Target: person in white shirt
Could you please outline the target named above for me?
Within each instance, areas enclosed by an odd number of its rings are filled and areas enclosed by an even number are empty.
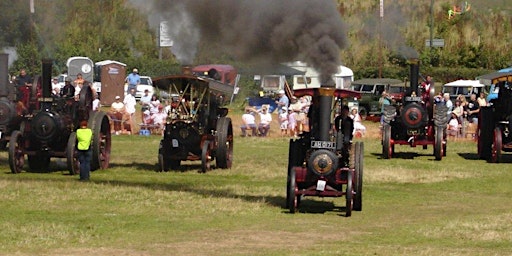
[[[243,124],[241,125],[242,137],[245,137],[246,135],[246,130],[250,129],[251,131],[252,129],[252,136],[256,136],[256,127],[255,118],[252,112],[251,108],[246,108],[245,112],[242,116],[242,118]]]
[[[167,116],[168,115],[164,113],[163,108],[165,108],[161,105],[160,105],[156,108],[158,108],[158,112],[152,115],[151,117],[153,124],[158,125],[161,130],[163,131],[165,124]]]
[[[125,96],[123,102],[125,106],[126,111],[129,125],[130,129],[130,133],[131,132],[133,125],[134,115],[136,111],[136,107],[135,109],[136,104],[135,93],[135,89],[131,88],[130,93]]]
[[[116,135],[120,134],[120,133],[122,129],[121,125],[123,117],[123,116],[126,112],[124,103],[120,101],[120,96],[115,96],[115,102],[112,103],[109,111],[108,114],[110,116],[112,132],[116,134]]]
[[[353,132],[354,136],[357,132],[360,132],[362,137],[363,136],[364,136],[366,131],[366,127],[362,124],[362,119],[360,115],[358,113],[358,109],[356,108],[352,108],[350,116],[353,120],[354,127]]]
[[[260,122],[258,126],[258,129],[260,136],[265,137],[267,134],[270,128],[270,124],[272,121],[272,117],[270,113],[268,113],[267,107],[263,107],[262,106],[261,111],[259,114],[260,118]]]
[[[94,99],[92,103],[93,103],[92,108],[93,111],[98,111],[100,105],[100,101],[97,93],[94,93],[93,96]]]
[[[150,104],[152,96],[153,95],[149,95],[149,91],[150,90],[146,89],[143,96],[142,95],[139,102],[142,106],[142,109],[145,110],[150,108]]]

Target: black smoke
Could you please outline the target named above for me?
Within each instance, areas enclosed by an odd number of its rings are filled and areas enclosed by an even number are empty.
[[[257,61],[266,60],[270,63],[276,63],[299,60],[306,62],[320,72],[325,82],[333,74],[337,72],[337,67],[341,64],[340,55],[340,49],[346,46],[345,27],[337,10],[335,1],[331,0],[190,0],[154,0],[149,11],[152,16],[168,21],[172,31],[171,35],[174,41],[173,52],[182,64],[189,64],[193,62],[199,42],[213,42],[221,46],[235,57],[238,61]],[[138,3],[138,0],[132,0],[132,3]],[[148,2],[144,1],[147,9]]]

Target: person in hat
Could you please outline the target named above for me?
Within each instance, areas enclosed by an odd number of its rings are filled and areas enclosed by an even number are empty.
[[[252,132],[252,136],[256,136],[257,134],[256,127],[255,118],[253,114],[254,110],[250,107],[246,107],[245,109],[245,113],[242,115],[242,119],[243,123],[240,128],[242,133],[241,136],[244,137],[246,136],[246,130],[251,130]]]
[[[281,113],[283,107],[289,108],[289,99],[286,95],[284,90],[280,90],[278,91],[279,99],[275,102],[277,105],[278,113]]]
[[[60,93],[61,93],[61,97],[65,97],[67,98],[74,97],[75,93],[75,88],[71,83],[71,79],[68,75],[65,80],[65,84]]]
[[[284,107],[280,110],[282,111],[278,113],[279,117],[279,121],[280,125],[281,133],[282,136],[286,136],[288,133],[288,109],[285,107]]]
[[[270,124],[272,121],[272,116],[268,111],[268,107],[263,105],[259,112],[260,120],[260,122],[258,126],[258,129],[260,136],[265,137],[266,137],[268,132],[270,128]]]
[[[141,83],[140,77],[138,73],[138,69],[136,68],[134,68],[130,74],[126,77],[125,81],[128,85],[127,92],[125,93],[130,93],[131,89],[135,89],[135,91],[137,90],[137,86]]]
[[[118,136],[120,134],[122,129],[121,125],[123,118],[124,113],[125,115],[125,106],[123,102],[121,102],[121,97],[119,96],[115,96],[115,102],[112,103],[110,109],[108,113],[112,122],[111,126],[113,129],[112,133],[114,133]]]

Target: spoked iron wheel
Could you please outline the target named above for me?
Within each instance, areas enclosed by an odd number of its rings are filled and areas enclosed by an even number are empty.
[[[203,144],[201,158],[201,172],[204,173],[205,173],[211,169],[211,141],[207,140],[205,140]]]
[[[20,173],[22,170],[24,163],[23,140],[23,139],[22,135],[20,131],[14,130],[10,138],[9,145],[9,162],[10,168],[12,173]]]
[[[220,117],[217,121],[217,127],[216,125],[217,133],[217,142],[216,159],[216,163],[217,167],[224,169],[231,168],[232,164],[233,156],[233,131],[232,126],[231,119],[227,117]]]
[[[361,211],[362,209],[362,199],[363,177],[363,162],[364,146],[363,142],[356,142],[355,147],[355,166],[354,187],[355,193],[354,197],[353,206],[353,210],[357,211]]]
[[[289,171],[289,173],[287,183],[287,202],[288,208],[290,211],[290,213],[295,213],[297,209],[298,205],[298,197],[295,192],[296,192],[297,188],[296,179],[296,173],[295,171],[292,167]]]
[[[109,166],[111,147],[111,142],[110,123],[107,115],[103,112],[90,112],[89,117],[89,121],[88,126],[93,132],[92,155],[91,170],[104,169],[108,168]]]
[[[496,163],[497,163],[501,162],[501,158],[502,154],[501,155],[502,143],[502,133],[500,128],[498,127],[497,126],[494,130],[494,138],[492,146],[491,158],[491,162]]]
[[[80,171],[80,165],[77,154],[77,150],[75,146],[76,144],[76,133],[74,132],[69,135],[66,151],[67,161],[67,167],[71,176],[79,173]]]
[[[393,152],[393,145],[391,145],[391,126],[389,125],[384,125],[383,128],[382,150],[382,155],[384,159],[388,159],[392,158]]]
[[[346,208],[345,206],[346,211],[344,212],[346,212],[345,216],[348,217],[350,217],[353,209],[353,198],[354,200],[353,191],[354,193],[353,186],[353,182],[352,175],[353,175],[351,171],[348,171],[347,174],[346,196]]]

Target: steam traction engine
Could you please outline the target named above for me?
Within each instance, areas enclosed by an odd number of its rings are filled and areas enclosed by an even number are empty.
[[[158,153],[159,171],[166,171],[179,168],[182,161],[201,161],[201,172],[205,172],[211,169],[213,160],[217,161],[215,167],[224,169],[231,168],[233,156],[233,131],[231,119],[227,117],[228,109],[221,106],[229,99],[230,93],[233,93],[234,87],[216,80],[204,77],[199,77],[186,73],[182,75],[168,76],[154,79],[154,84],[158,87],[168,90],[171,96],[171,105],[165,125],[164,134],[160,144]]]
[[[486,106],[480,108],[478,127],[478,154],[480,158],[489,160],[489,162],[496,163],[502,162],[502,152],[512,152],[512,72],[506,73],[498,73],[491,79],[493,86],[492,91],[498,91],[498,97],[490,101],[490,106],[486,107]]]
[[[3,54],[3,52],[0,56],[0,150],[5,150],[11,134],[13,130],[18,130],[22,119],[23,109],[17,106],[20,104],[16,104],[16,93],[15,86],[9,83],[8,74],[8,54]]]
[[[421,93],[418,87],[419,67],[418,60],[412,60],[410,64],[410,71],[411,87],[408,95],[403,98],[403,104],[399,107],[390,105],[384,107],[384,123],[382,129],[382,157],[386,159],[392,158],[395,152],[395,145],[409,145],[413,147],[421,145],[425,150],[429,144],[434,146],[434,155],[436,160],[441,160],[446,154],[446,126],[448,121],[447,108],[444,104],[436,104],[434,100],[435,91],[432,85],[428,91]]]
[[[357,92],[327,87],[311,89],[295,90],[295,96],[299,97],[307,95],[313,96],[313,103],[308,113],[309,121],[311,127],[310,132],[305,132],[297,139],[290,140],[287,184],[287,193],[286,206],[291,213],[295,213],[300,204],[301,200],[304,196],[335,197],[345,196],[346,202],[345,212],[347,217],[351,216],[352,210],[362,211],[363,157],[364,151],[363,142],[352,143],[353,121],[349,118],[335,118],[334,130],[331,121],[331,117],[333,102],[333,97],[337,97],[341,106],[341,99],[349,97],[361,97]],[[345,114],[348,115],[348,109]]]
[[[12,132],[9,143],[9,162],[12,173],[18,173],[22,171],[26,154],[30,170],[39,172],[48,170],[51,157],[67,158],[67,166],[71,175],[79,172],[79,165],[76,148],[76,130],[81,120],[88,120],[88,126],[93,130],[93,141],[91,145],[93,154],[91,165],[92,170],[107,168],[109,164],[111,144],[110,126],[108,117],[101,111],[92,111],[93,92],[89,84],[84,84],[78,96],[78,100],[72,95],[65,95],[61,97],[52,96],[50,83],[52,66],[52,60],[43,60],[42,71],[42,76],[34,80],[32,87],[41,91],[41,96],[37,98],[37,102],[31,101],[31,105],[37,105],[36,110],[30,110],[28,114],[24,116],[20,129]]]

